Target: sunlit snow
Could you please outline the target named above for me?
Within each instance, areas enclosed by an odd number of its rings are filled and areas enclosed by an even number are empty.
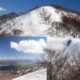
[[[47,80],[47,69],[42,69],[28,74],[27,74],[14,79],[12,80]]]
[[[32,35],[46,35],[45,31],[47,31],[50,27],[50,25],[42,24],[41,23],[41,18],[39,16],[41,11],[44,9],[46,10],[48,14],[51,14],[51,19],[55,22],[61,22],[62,21],[61,18],[61,14],[59,13],[60,14],[56,13],[56,9],[52,7],[48,6],[44,6],[46,7],[41,7],[30,12],[29,13],[16,18],[8,21],[0,27],[3,29],[0,30],[0,34],[3,32],[5,32],[5,34],[9,34],[14,35],[14,32],[12,31],[16,30],[20,30],[23,31],[19,34],[22,36],[26,36],[29,35],[27,36]]]

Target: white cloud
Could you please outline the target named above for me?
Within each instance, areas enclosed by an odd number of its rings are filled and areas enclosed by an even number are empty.
[[[2,7],[0,7],[0,11],[6,11],[8,10]]]
[[[23,40],[18,42],[20,43],[15,42],[11,42],[10,45],[11,48],[16,50],[20,52],[27,53],[35,53],[40,54],[44,52],[44,48],[46,47],[46,43],[45,40],[41,39],[39,40]]]

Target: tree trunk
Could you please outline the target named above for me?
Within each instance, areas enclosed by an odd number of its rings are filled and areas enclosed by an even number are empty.
[[[53,72],[52,69],[53,71],[53,67],[52,63],[49,62],[47,66],[47,80],[53,80]]]

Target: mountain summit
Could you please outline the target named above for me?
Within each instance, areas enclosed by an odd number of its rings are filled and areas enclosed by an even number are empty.
[[[51,36],[64,37],[69,36],[76,37],[80,37],[80,13],[77,13],[71,10],[66,9],[62,7],[54,6],[42,6],[44,7],[40,7],[33,10],[20,16],[17,16],[17,17],[10,20],[7,20],[5,23],[1,24],[0,29],[0,36],[35,36],[33,35],[38,36],[42,35],[46,36],[44,35]]]

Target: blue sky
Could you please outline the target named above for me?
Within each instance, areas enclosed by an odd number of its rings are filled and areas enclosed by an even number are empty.
[[[0,15],[1,15],[11,12],[25,12],[23,11],[27,12],[37,6],[49,5],[54,4],[63,6],[67,8],[74,9],[72,10],[80,11],[80,0],[0,0],[0,7],[1,7],[7,10],[8,11],[3,11],[2,13],[0,10]]]
[[[15,42],[18,43],[20,41],[25,40],[29,41],[27,40],[32,40],[37,41],[41,39],[45,40],[46,42],[46,37],[0,37],[0,58],[22,58],[20,57],[24,58],[22,57],[26,58],[35,59],[38,55],[30,53],[25,54],[25,53],[17,51],[17,50],[11,48],[10,45],[11,42]]]

